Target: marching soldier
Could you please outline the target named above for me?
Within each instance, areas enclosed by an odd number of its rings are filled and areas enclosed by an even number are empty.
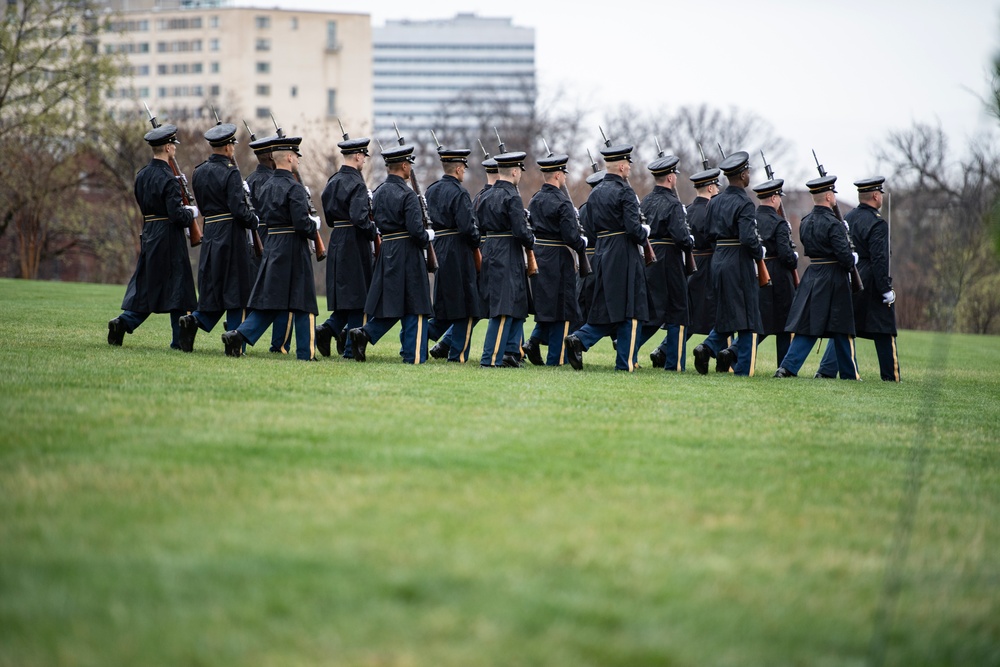
[[[632,145],[618,145],[600,149],[608,169],[604,181],[590,193],[588,208],[597,236],[594,259],[595,287],[593,301],[587,323],[565,339],[569,364],[578,371],[583,368],[583,353],[605,336],[616,335],[616,369],[632,372],[635,368],[641,324],[649,318],[643,256],[638,247],[648,239],[649,227],[641,224],[638,198],[626,180],[631,170]]]
[[[650,305],[649,320],[644,324],[640,346],[662,327],[668,332],[662,343],[649,355],[654,367],[661,367],[669,371],[684,371],[686,366],[686,331],[689,321],[684,253],[692,251],[693,244],[684,209],[675,191],[679,158],[672,156],[661,156],[647,166],[655,180],[655,187],[642,201],[640,207],[651,229],[650,240],[658,261],[645,267],[648,294]]]
[[[375,223],[382,236],[382,245],[375,263],[373,275],[364,310],[369,319],[363,327],[351,329],[348,334],[353,347],[353,358],[359,362],[365,362],[368,343],[376,344],[397,322],[402,322],[401,353],[404,363],[423,364],[427,357],[427,319],[432,312],[427,266],[423,251],[434,238],[434,230],[424,230],[421,204],[418,196],[407,183],[412,166],[414,146],[406,145],[381,152],[388,172],[386,180],[374,193],[372,206]]]
[[[108,344],[121,347],[126,332],[130,334],[153,313],[170,313],[172,332],[171,349],[180,349],[180,317],[196,307],[197,302],[188,251],[188,244],[185,232],[199,214],[197,206],[183,206],[180,186],[169,164],[178,144],[176,125],[164,124],[145,134],[144,139],[152,148],[152,159],[136,176],[134,194],[144,219],[139,257],[122,303],[123,313],[108,322]]]
[[[717,299],[715,323],[712,333],[694,349],[696,370],[701,374],[707,374],[709,357],[718,356],[717,371],[728,372],[731,362],[731,353],[724,349],[734,332],[739,334],[737,341],[737,357],[733,370],[736,375],[753,376],[755,367],[757,333],[762,327],[759,310],[759,290],[754,262],[767,256],[757,231],[754,206],[745,190],[749,183],[749,154],[740,150],[726,158],[719,166],[730,182],[725,191],[711,200],[708,206],[709,238],[716,243],[712,263],[712,288]]]
[[[269,142],[276,169],[267,185],[259,195],[260,214],[268,229],[266,244],[259,272],[250,297],[249,306],[253,311],[239,327],[221,334],[226,356],[240,357],[245,343],[253,346],[265,331],[288,310],[295,321],[296,356],[299,360],[311,361],[315,360],[314,337],[314,322],[318,311],[309,241],[317,238],[320,225],[319,217],[309,215],[306,189],[292,174],[299,164],[301,137],[276,136]]]
[[[698,270],[687,278],[690,325],[687,335],[688,338],[695,333],[705,335],[709,334],[714,326],[716,306],[715,297],[711,287],[711,270],[714,247],[709,238],[708,204],[713,197],[719,194],[719,177],[722,171],[716,167],[693,174],[690,178],[696,190],[696,198],[687,208],[687,221],[694,240],[693,255]],[[656,367],[656,360],[652,360]]]
[[[753,187],[758,199],[756,215],[759,234],[766,251],[766,265],[772,281],[770,285],[759,289],[761,321],[763,325],[762,333],[757,342],[758,346],[768,335],[774,335],[778,364],[784,358],[791,341],[791,335],[784,330],[795,291],[793,272],[797,267],[798,255],[791,237],[791,225],[780,214],[783,179],[774,179]]]
[[[858,337],[874,340],[880,368],[880,376],[883,381],[900,382],[900,373],[896,343],[896,328],[894,304],[896,298],[889,273],[889,224],[879,213],[882,206],[884,177],[877,176],[853,182],[858,189],[859,206],[845,216],[845,221],[849,226],[849,234],[859,258],[858,270],[866,289],[853,294],[854,319]],[[833,346],[828,345],[816,377],[834,377],[837,372],[836,355]]]
[[[469,149],[449,149],[439,146],[438,153],[444,172],[442,178],[429,186],[426,193],[427,204],[435,235],[433,244],[438,261],[438,270],[435,276],[434,316],[428,324],[429,338],[436,339],[451,331],[448,360],[464,364],[468,359],[474,325],[482,315],[474,252],[480,246],[480,233],[477,227],[470,195],[462,185],[468,164]]]
[[[570,325],[580,320],[577,292],[577,270],[575,253],[586,250],[587,238],[581,234],[577,213],[570,198],[564,190],[567,176],[568,155],[550,155],[537,161],[544,178],[543,187],[530,199],[529,210],[535,234],[535,252],[539,271],[531,280],[536,325],[524,347],[525,356],[535,365],[541,365],[542,360],[538,346],[541,342],[549,347],[545,365],[558,366],[565,364],[564,342],[570,331]]]
[[[322,204],[327,223],[332,229],[329,239],[326,272],[327,305],[331,313],[330,318],[316,329],[316,347],[322,356],[331,356],[331,340],[335,338],[337,353],[345,358],[353,358],[353,348],[347,338],[347,330],[364,326],[364,307],[372,280],[374,259],[373,246],[379,233],[372,216],[371,194],[362,175],[362,170],[369,156],[368,147],[370,140],[367,136],[355,139],[347,139],[337,143],[345,160],[339,171],[330,177],[322,193]]]
[[[571,326],[574,331],[586,323],[593,299],[595,274],[592,270],[587,276],[580,277],[578,284],[578,300],[580,311],[580,320]],[[579,213],[580,221],[583,233],[587,240],[587,246],[586,251],[588,258],[593,266],[596,238],[596,233],[587,201],[580,206]],[[602,183],[607,170],[601,170],[588,175],[585,181],[592,191]]]
[[[484,238],[482,249],[482,283],[483,295],[487,302],[489,322],[480,366],[491,368],[520,366],[523,325],[531,307],[526,270],[525,251],[533,248],[535,240],[520,196],[516,187],[522,175],[526,153],[518,151],[497,155],[498,177],[488,194],[479,199],[478,217]]]
[[[806,185],[813,197],[814,208],[800,223],[800,237],[804,251],[811,261],[795,294],[785,331],[795,334],[788,350],[774,376],[780,378],[795,377],[819,337],[827,337],[834,348],[841,379],[860,380],[854,356],[853,343],[855,328],[849,273],[856,262],[845,225],[832,211],[836,203],[835,176],[827,175],[809,181]]]
[[[198,269],[198,308],[194,313],[180,317],[180,346],[183,351],[191,351],[198,329],[210,332],[225,313],[225,331],[235,329],[242,323],[256,274],[252,274],[252,248],[248,240],[248,231],[257,228],[258,217],[250,201],[250,190],[232,161],[235,150],[237,125],[221,122],[203,134],[212,149],[212,156],[193,170],[192,185],[196,200],[200,202],[205,224]]]

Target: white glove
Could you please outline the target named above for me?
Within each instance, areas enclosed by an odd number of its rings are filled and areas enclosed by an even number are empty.
[[[647,233],[647,237],[651,232],[651,228],[650,225],[646,224],[641,224],[641,226],[645,231]]]
[[[858,253],[854,252],[855,253],[852,253],[854,261],[854,264],[857,265],[859,261],[859,257]]]
[[[244,179],[242,182],[243,189],[247,195],[251,194],[250,188],[248,184]]]
[[[692,248],[695,244],[695,238],[693,235],[689,235],[689,239],[692,246]]]
[[[313,222],[315,226],[317,232],[321,229],[321,221],[318,215],[309,215],[309,220]]]
[[[183,207],[191,212],[194,219],[200,216],[200,211],[196,205],[192,205]]]
[[[589,240],[588,239],[585,235],[581,235],[581,238],[585,246],[589,244]]]
[[[761,245],[762,256],[761,259],[766,259],[766,247],[763,245]]]
[[[432,242],[433,241],[435,237],[435,233],[433,229],[428,229],[426,230],[425,230],[428,236],[428,242]]]
[[[793,253],[796,261],[800,260],[799,259],[799,253],[797,252],[795,252]]]
[[[309,186],[304,185],[304,188],[306,192],[307,196],[307,197],[311,198],[311,190],[309,187]]]
[[[890,290],[882,295],[884,304],[891,305],[895,302],[896,296],[894,290],[890,289]]]

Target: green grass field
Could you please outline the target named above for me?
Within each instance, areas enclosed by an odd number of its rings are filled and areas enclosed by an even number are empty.
[[[154,316],[118,349],[106,345],[106,321],[119,313],[123,287],[3,280],[0,294],[0,666],[257,665],[468,666],[472,665],[683,666],[868,665],[880,609],[892,611],[883,646],[886,665],[1000,665],[1000,338],[906,332],[898,339],[904,383],[880,383],[872,343],[858,341],[863,383],[774,379],[774,343],[763,343],[756,378],[688,374],[667,374],[647,367],[632,375],[614,372],[612,346],[605,340],[586,356],[583,373],[564,367],[489,371],[435,361],[417,368],[400,364],[393,334],[370,350],[366,365],[338,359],[306,364],[256,348],[242,359],[226,358],[217,332],[199,335],[193,355],[170,351],[168,317]],[[922,472],[909,549],[898,570],[898,596],[884,598],[884,580],[912,471]],[[819,364],[814,354],[802,374]]]

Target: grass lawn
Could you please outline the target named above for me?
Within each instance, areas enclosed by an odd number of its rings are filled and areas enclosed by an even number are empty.
[[[0,667],[156,665],[569,666],[873,665],[873,636],[881,636],[886,665],[1000,665],[1000,338],[904,332],[899,339],[903,384],[881,383],[871,341],[857,341],[864,383],[774,378],[774,342],[762,343],[757,378],[711,375],[669,374],[646,367],[634,375],[613,372],[613,347],[604,340],[586,355],[583,373],[566,367],[487,370],[435,361],[416,368],[400,364],[393,333],[369,350],[368,364],[329,358],[310,365],[267,352],[265,340],[241,360],[224,357],[219,333],[199,334],[194,354],[170,351],[168,316],[154,316],[118,349],[106,345],[106,321],[118,314],[124,287],[1,280],[0,302]],[[913,518],[909,541],[886,598],[884,580],[902,516]],[[914,514],[901,513],[909,490],[920,490]],[[814,354],[802,372],[811,376],[820,358]],[[481,323],[473,350],[477,358],[485,328]]]

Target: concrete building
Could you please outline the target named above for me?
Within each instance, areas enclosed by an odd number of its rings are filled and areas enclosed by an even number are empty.
[[[245,117],[258,136],[273,133],[271,113],[286,132],[339,140],[338,117],[354,136],[372,132],[372,37],[370,16],[361,14],[232,7],[216,1],[113,0],[101,47],[106,53],[123,53],[128,63],[118,88],[108,93],[110,105],[130,111],[145,100],[163,122],[211,117],[210,104],[214,104],[225,121],[238,123]]]
[[[373,30],[374,123],[376,131],[391,130],[393,120],[410,128],[474,128],[484,116],[531,116],[536,98],[534,29],[514,26],[510,18],[485,18],[470,14],[458,14],[455,18],[442,20],[391,20]]]

